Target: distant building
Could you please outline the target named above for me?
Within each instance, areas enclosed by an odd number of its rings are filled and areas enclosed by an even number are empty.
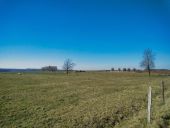
[[[46,67],[42,67],[42,71],[46,71],[53,72],[57,71],[57,66],[44,66]]]

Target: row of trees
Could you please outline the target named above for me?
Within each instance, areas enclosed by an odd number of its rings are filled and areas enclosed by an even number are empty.
[[[123,69],[119,68],[117,70],[113,68],[111,68],[111,71],[126,71],[131,72],[129,71],[134,71],[134,72],[138,70],[136,68],[130,69],[132,68],[121,68]]]

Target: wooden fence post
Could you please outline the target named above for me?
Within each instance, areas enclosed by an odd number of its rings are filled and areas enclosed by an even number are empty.
[[[162,98],[164,104],[165,102],[165,95],[164,94],[165,90],[164,81],[162,81],[161,84],[162,94]]]
[[[152,93],[151,86],[149,86],[148,97],[148,112],[147,119],[149,124],[151,121],[151,108],[152,100],[151,102],[152,97]]]

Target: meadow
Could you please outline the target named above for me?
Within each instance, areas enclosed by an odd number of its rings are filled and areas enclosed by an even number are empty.
[[[154,74],[149,78],[147,73],[132,73],[104,72],[92,72],[72,73],[67,76],[65,73],[44,73],[40,72],[38,73],[23,73],[20,75],[16,73],[0,73],[0,128],[42,128],[144,128],[148,127],[153,128],[166,128],[170,127],[170,76],[166,76],[157,74]],[[147,124],[147,95],[149,83],[152,87],[152,109],[151,124]],[[161,87],[160,86],[162,79],[165,83],[165,104],[162,103]]]

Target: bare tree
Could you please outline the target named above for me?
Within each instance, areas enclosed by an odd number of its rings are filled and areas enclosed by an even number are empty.
[[[126,72],[128,70],[125,68],[123,68],[123,71]]]
[[[143,58],[143,59],[140,65],[142,67],[146,69],[144,70],[147,70],[149,74],[150,77],[151,72],[151,68],[152,70],[155,66],[155,62],[154,64],[155,57],[151,49],[147,49],[144,51]]]
[[[127,71],[130,72],[131,70],[132,69],[128,68]]]
[[[66,59],[64,63],[63,68],[65,70],[68,76],[69,71],[73,70],[73,69],[75,65],[72,61],[73,60],[67,59]]]
[[[111,67],[111,71],[114,71],[116,69],[112,68]]]
[[[121,68],[118,68],[119,73],[121,70]]]
[[[136,72],[136,68],[133,68],[133,72]]]

